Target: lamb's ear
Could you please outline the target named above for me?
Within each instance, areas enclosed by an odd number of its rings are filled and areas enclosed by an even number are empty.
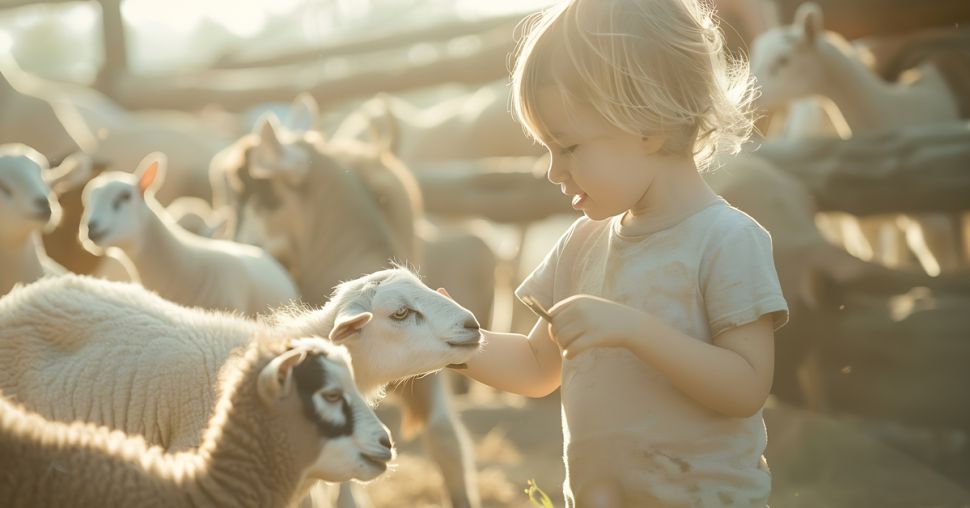
[[[43,178],[48,185],[53,189],[55,193],[60,194],[81,186],[91,178],[94,162],[90,155],[83,152],[77,152],[70,155],[62,161],[59,165],[44,172]]]
[[[795,18],[795,23],[802,31],[803,41],[809,45],[814,45],[823,30],[823,16],[821,7],[817,4],[813,2],[805,2],[800,5],[796,11]]]
[[[139,192],[143,195],[149,193],[154,194],[160,188],[164,181],[167,162],[167,158],[164,153],[158,152],[153,152],[145,157],[140,163],[134,174],[137,180]]]
[[[292,132],[299,133],[304,133],[319,130],[319,108],[315,99],[309,93],[303,92],[297,96],[291,105],[288,118],[285,127]]]
[[[351,305],[338,313],[334,326],[329,335],[329,339],[335,343],[339,343],[356,334],[373,318],[373,314],[364,310],[360,307],[356,305]]]
[[[257,382],[257,392],[265,404],[270,405],[280,398],[289,394],[292,389],[292,369],[306,358],[306,349],[290,349],[272,360],[259,374]]]

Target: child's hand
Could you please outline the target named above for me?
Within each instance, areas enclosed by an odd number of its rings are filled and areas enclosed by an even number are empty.
[[[553,320],[549,327],[550,336],[556,341],[564,352],[565,358],[570,359],[592,347],[626,347],[627,340],[638,332],[644,313],[618,303],[588,295],[576,295],[559,302],[549,310]]]

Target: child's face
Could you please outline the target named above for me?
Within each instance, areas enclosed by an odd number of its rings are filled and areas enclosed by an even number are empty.
[[[641,136],[625,132],[610,124],[592,109],[584,106],[575,106],[567,113],[559,92],[547,87],[539,96],[538,112],[558,142],[547,141],[547,148],[551,156],[547,176],[550,182],[560,185],[562,192],[571,198],[573,208],[580,210],[591,219],[600,220],[628,211],[647,207],[646,195],[656,175],[659,157],[655,155],[663,141],[653,137],[645,139]]]

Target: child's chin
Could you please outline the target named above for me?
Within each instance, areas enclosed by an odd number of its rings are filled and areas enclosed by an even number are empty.
[[[613,214],[607,214],[600,212],[584,209],[583,214],[588,218],[595,221],[605,220],[613,216]]]

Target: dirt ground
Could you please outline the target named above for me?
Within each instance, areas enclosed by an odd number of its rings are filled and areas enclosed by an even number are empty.
[[[768,460],[774,480],[771,504],[772,508],[861,507],[910,508],[921,507],[970,507],[970,477],[961,485],[928,467],[918,460],[871,437],[860,424],[844,419],[837,420],[772,402],[764,410],[769,439]],[[561,433],[558,392],[542,400],[528,400],[515,396],[493,394],[473,389],[470,394],[457,397],[456,401],[474,441],[483,508],[510,507],[523,508],[531,506],[525,493],[528,480],[533,479],[553,500],[555,506],[564,506],[560,488],[563,478]],[[446,506],[440,496],[441,479],[435,465],[422,455],[420,440],[400,445],[401,454],[395,469],[366,486],[375,508]],[[397,411],[389,406],[381,410],[380,415],[393,430],[397,423]]]

